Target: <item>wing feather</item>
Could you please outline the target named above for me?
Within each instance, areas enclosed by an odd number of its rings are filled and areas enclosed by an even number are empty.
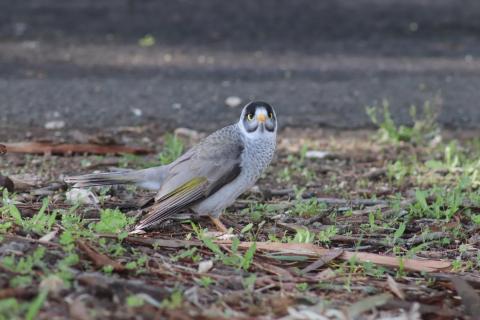
[[[207,180],[204,178],[197,178],[187,183],[155,203],[150,209],[148,215],[143,219],[140,222],[135,228],[136,230],[148,228],[158,223],[167,218],[172,214],[176,213],[190,203],[195,201],[204,197],[205,192],[207,188]]]
[[[237,132],[231,126],[222,129],[214,133],[179,158],[169,166],[169,171],[162,186],[156,196],[154,204],[147,215],[134,229],[138,230],[148,228],[166,219],[172,215],[209,196],[233,180],[241,173],[241,156],[243,149],[243,142]]]

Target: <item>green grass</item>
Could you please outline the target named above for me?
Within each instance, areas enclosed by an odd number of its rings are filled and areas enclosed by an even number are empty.
[[[113,210],[114,209],[103,209],[100,213],[100,221],[94,225],[94,230],[98,233],[117,233],[121,234],[125,232],[125,228],[135,222],[133,218],[129,218],[123,213],[117,209]]]
[[[306,158],[306,155],[308,151],[308,145],[304,143],[298,153],[288,155],[287,160],[287,166],[285,166],[278,172],[277,177],[278,182],[292,182],[294,177],[302,179],[305,184],[313,181],[316,179],[316,175],[315,171],[310,168],[309,163]]]
[[[238,269],[242,269],[248,271],[252,263],[256,250],[256,244],[254,243],[246,250],[244,254],[239,251],[239,247],[240,241],[237,237],[233,238],[232,243],[229,254],[223,252],[219,245],[214,242],[213,239],[205,235],[205,231],[201,229],[192,222],[192,227],[196,234],[198,239],[202,241],[203,245],[215,254],[215,259],[220,261],[224,264],[228,266],[233,266]]]
[[[154,160],[143,157],[145,156],[141,156],[130,154],[123,154],[119,162],[119,166],[125,168],[146,168],[169,164],[174,161],[183,154],[185,150],[185,146],[181,139],[173,134],[168,133],[164,137],[164,141],[161,152],[160,151]]]
[[[441,133],[436,126],[413,114],[411,126],[400,126],[394,123],[386,105],[381,119],[375,110],[375,120],[379,127],[376,137],[381,137],[380,152],[375,166],[386,168],[386,174],[373,181],[355,171],[352,177],[334,172],[323,173],[317,178],[309,173],[314,171],[314,161],[305,158],[307,147],[288,158],[281,178],[282,187],[289,188],[296,183],[294,199],[283,198],[281,203],[254,201],[254,194],[248,198],[249,205],[239,214],[230,208],[238,235],[229,245],[219,244],[207,235],[207,231],[193,224],[193,230],[185,238],[197,237],[203,246],[162,250],[154,247],[155,253],[135,246],[125,240],[127,230],[135,221],[117,209],[101,209],[96,219],[83,219],[84,208],[77,206],[52,210],[54,197],[42,199],[32,217],[24,217],[16,195],[3,191],[0,212],[0,237],[8,237],[14,232],[24,237],[37,239],[53,230],[59,230],[53,241],[57,244],[51,251],[38,244],[22,254],[6,254],[0,260],[1,267],[14,273],[8,280],[8,285],[15,288],[38,287],[43,280],[53,276],[62,280],[64,287],[73,289],[75,270],[93,270],[92,265],[76,247],[77,240],[85,240],[101,253],[121,263],[126,268],[125,273],[119,274],[111,267],[100,269],[106,276],[155,277],[151,272],[159,258],[162,263],[190,268],[188,272],[189,285],[199,286],[199,292],[222,288],[222,281],[213,276],[218,269],[224,268],[237,274],[248,297],[253,295],[256,281],[264,276],[253,259],[258,255],[293,273],[313,261],[308,257],[283,253],[258,252],[255,244],[245,250],[240,247],[240,239],[251,242],[268,240],[273,242],[313,244],[325,247],[339,247],[345,245],[335,241],[337,235],[352,236],[347,250],[374,251],[397,257],[401,267],[394,269],[382,267],[369,262],[335,260],[327,266],[335,275],[335,279],[316,283],[301,281],[290,286],[295,294],[307,295],[322,287],[342,292],[355,291],[357,277],[371,277],[383,282],[387,275],[399,277],[417,277],[419,286],[433,286],[434,281],[423,275],[409,273],[403,264],[404,259],[418,257],[430,252],[438,253],[451,260],[453,271],[470,272],[480,269],[480,255],[471,241],[472,231],[480,227],[480,170],[480,140],[461,141],[436,139]],[[377,195],[388,201],[388,207],[371,208],[351,205],[326,205],[315,198],[302,199],[308,179],[325,185],[325,189],[316,189],[320,195],[326,190],[333,191],[332,197],[363,197],[363,191],[351,190],[360,187],[373,191],[367,198],[376,199],[375,187],[387,188],[386,195]],[[41,291],[29,300],[0,299],[0,319],[21,319],[38,317],[46,304],[46,291]],[[171,295],[156,304],[143,295],[130,293],[121,299],[125,310],[139,308],[146,304],[165,309],[183,307],[183,285],[173,281],[173,273],[166,276]],[[157,162],[166,164],[175,159],[183,152],[183,144],[173,136],[168,136]],[[214,268],[207,274],[200,275],[194,272],[199,263],[207,257],[215,262]],[[308,226],[309,218],[322,215],[321,221]],[[375,286],[362,286],[364,291],[375,290]],[[352,154],[351,167],[358,165]],[[104,233],[119,235],[108,239]],[[294,227],[286,228],[277,220]],[[351,185],[341,183],[350,178]]]
[[[388,100],[383,100],[381,109],[379,106],[367,106],[366,109],[367,114],[372,122],[379,127],[377,136],[381,142],[397,144],[401,142],[407,142],[419,145],[426,145],[439,134],[439,129],[436,120],[437,116],[437,112],[434,106],[428,101],[425,102],[422,108],[423,113],[421,117],[418,116],[417,111],[417,107],[413,105],[410,108],[410,115],[413,125],[409,126],[401,125],[397,125],[394,121],[391,114]]]
[[[167,134],[164,138],[164,144],[162,152],[159,153],[158,158],[161,165],[165,165],[170,163],[177,159],[184,151],[184,145],[182,141],[176,136],[171,134]]]

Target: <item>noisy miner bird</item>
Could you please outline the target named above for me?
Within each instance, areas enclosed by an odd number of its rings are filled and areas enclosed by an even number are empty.
[[[158,190],[154,203],[149,209],[147,214],[135,227],[134,232],[149,228],[169,218],[182,211],[188,210],[199,216],[209,216],[218,229],[225,232],[226,228],[219,219],[224,209],[231,205],[244,192],[251,188],[272,160],[276,145],[277,121],[275,111],[268,103],[259,101],[249,102],[243,109],[239,121],[212,133],[173,162],[167,165],[140,170],[121,172],[100,173],[66,178],[65,182],[76,187],[83,187],[122,184],[133,184],[149,189]]]

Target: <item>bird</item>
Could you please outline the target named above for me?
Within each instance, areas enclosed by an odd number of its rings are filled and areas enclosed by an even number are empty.
[[[131,184],[148,189],[157,191],[153,204],[147,210],[146,216],[136,224],[132,232],[143,232],[186,210],[198,216],[208,216],[219,231],[228,232],[226,228],[219,218],[225,209],[234,203],[238,197],[253,186],[272,161],[276,148],[277,126],[277,119],[275,111],[271,105],[262,101],[253,101],[246,104],[243,108],[238,122],[231,124],[212,133],[195,145],[174,161],[166,165],[139,170],[117,172],[97,173],[78,176],[65,177],[65,182],[77,188],[106,185]]]

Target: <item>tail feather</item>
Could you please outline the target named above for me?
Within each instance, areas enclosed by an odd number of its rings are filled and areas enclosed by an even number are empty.
[[[137,182],[134,176],[129,172],[112,172],[110,173],[106,173],[90,174],[78,176],[66,177],[64,181],[68,184],[72,184],[76,188],[88,187],[93,186],[111,185],[124,184],[132,184]]]
[[[159,189],[164,179],[167,172],[167,167],[163,166],[164,167],[158,167],[140,170],[130,171],[113,172],[89,174],[85,175],[68,177],[64,179],[67,184],[73,185],[73,187],[78,188],[107,185],[131,184],[135,184],[148,189],[155,190]]]

